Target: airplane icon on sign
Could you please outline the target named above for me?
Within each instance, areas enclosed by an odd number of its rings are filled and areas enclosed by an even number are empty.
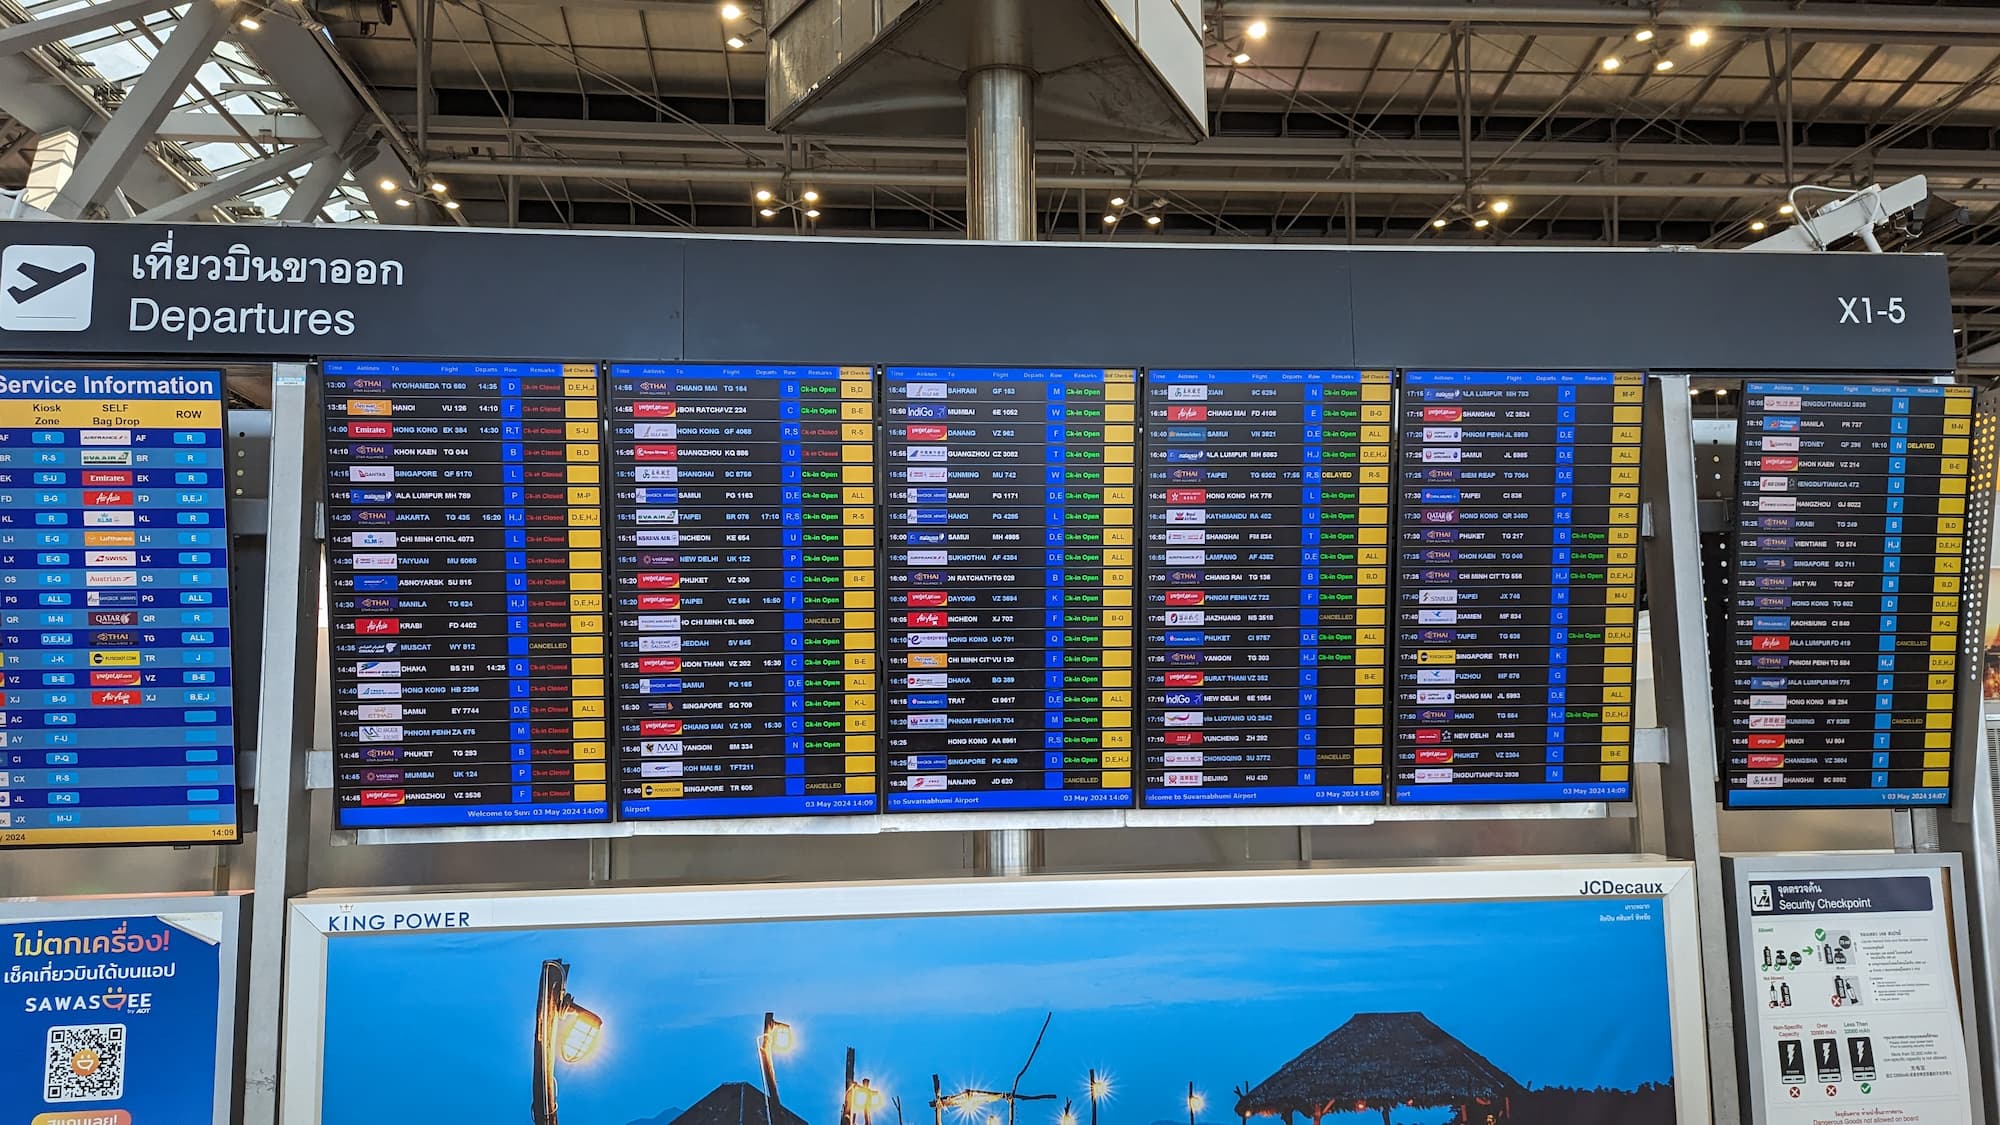
[[[17,303],[23,303],[59,285],[88,271],[90,267],[90,262],[77,262],[65,269],[58,270],[24,262],[19,265],[19,271],[32,283],[27,286],[12,286],[7,290]]]

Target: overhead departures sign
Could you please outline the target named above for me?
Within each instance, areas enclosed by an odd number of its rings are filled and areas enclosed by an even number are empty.
[[[1130,369],[889,368],[885,424],[887,593],[886,800],[889,811],[1120,807],[1132,804],[1135,714],[1136,382]]]
[[[1731,538],[1726,670],[1725,793],[1730,807],[1920,806],[1949,803],[1973,411],[1972,388],[1953,386],[1773,382],[1747,384],[1739,433],[1738,500]]]
[[[336,823],[343,828],[607,820],[610,728],[600,388],[594,365],[550,363],[341,361],[323,366],[334,706]]]
[[[237,839],[223,390],[218,371],[0,370],[0,717],[7,769],[0,776],[0,844],[187,843]]]
[[[1393,389],[1389,372],[1168,370],[1147,372],[1144,502],[1144,803],[1155,807],[1374,804],[1384,799],[1392,464]]]
[[[877,807],[877,598],[873,386],[869,368],[720,365],[619,365],[610,369],[619,816],[632,819],[869,813]]]
[[[1395,801],[1405,803],[1625,800],[1630,797],[1639,551],[1639,487],[1644,377],[1632,373],[1408,372],[1401,404],[1396,642]]]

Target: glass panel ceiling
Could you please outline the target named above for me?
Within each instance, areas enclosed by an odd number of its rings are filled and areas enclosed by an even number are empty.
[[[277,82],[262,71],[236,43],[219,43],[174,108],[187,113],[191,122],[216,126],[185,131],[202,135],[179,142],[180,152],[218,179],[287,147],[274,142],[252,141],[260,129],[243,125],[243,118],[270,115],[297,115]],[[95,73],[76,76],[85,87],[109,85],[129,90],[150,64],[188,6],[181,6],[72,36],[61,43]],[[310,168],[302,168],[242,196],[252,209],[232,208],[241,219],[276,218]],[[375,213],[351,175],[323,207],[320,217],[337,223],[373,219]],[[96,0],[46,0],[21,5],[33,18],[41,19],[90,7]]]

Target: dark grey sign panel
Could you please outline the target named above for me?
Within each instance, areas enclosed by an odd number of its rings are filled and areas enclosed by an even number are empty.
[[[1708,370],[1952,371],[1954,364],[1947,269],[1942,256],[1720,251],[1368,250],[1351,252],[1356,364],[1417,367],[1554,368],[1595,366]]]
[[[688,240],[687,358],[720,360],[755,355],[777,361],[805,361],[828,354],[849,354],[889,363],[1037,364],[1302,366],[1344,364],[1352,349],[1346,255],[1324,250],[1052,244],[1002,245],[911,240],[898,242],[740,238]]]
[[[0,352],[35,354],[120,353],[279,356],[499,357],[557,360],[564,357],[676,359],[681,346],[681,242],[661,239],[371,227],[310,227],[18,222],[0,231]]]

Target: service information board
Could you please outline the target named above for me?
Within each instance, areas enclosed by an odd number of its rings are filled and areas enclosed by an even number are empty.
[[[7,769],[0,776],[0,844],[183,843],[237,839],[223,388],[217,371],[0,370],[0,704]]]
[[[1639,558],[1639,482],[1644,381],[1640,373],[1409,372],[1404,375],[1400,433],[1394,801],[1407,803],[1629,800]]]
[[[1971,387],[1817,383],[1748,383],[1739,426],[1738,502],[1731,544],[1725,792],[1730,807],[1920,806],[1949,803],[1973,402]]]
[[[202,896],[175,898],[20,901],[0,911],[0,942],[5,968],[0,974],[0,1102],[8,1125],[227,1125],[234,1082],[233,1016],[239,899]]]
[[[1131,369],[889,368],[885,389],[887,689],[885,770],[887,807],[890,811],[1129,807],[1133,776],[1136,531],[1136,384]]]
[[[619,816],[634,819],[869,813],[877,809],[877,607],[873,387],[868,367],[635,365],[611,368],[614,576]]]
[[[1873,1122],[1949,1125],[1972,1121],[1970,1074],[1946,887],[1938,867],[1901,872],[1864,869],[1760,873],[1748,875],[1749,916],[1739,924],[1740,964],[1760,1125],[1836,1125]]]
[[[586,363],[340,361],[323,364],[337,827],[358,828],[607,820],[609,725],[601,410],[598,371]]]
[[[1149,806],[1333,805],[1382,802],[1386,721],[1393,389],[1389,372],[1160,370],[1145,375],[1143,802]]]

